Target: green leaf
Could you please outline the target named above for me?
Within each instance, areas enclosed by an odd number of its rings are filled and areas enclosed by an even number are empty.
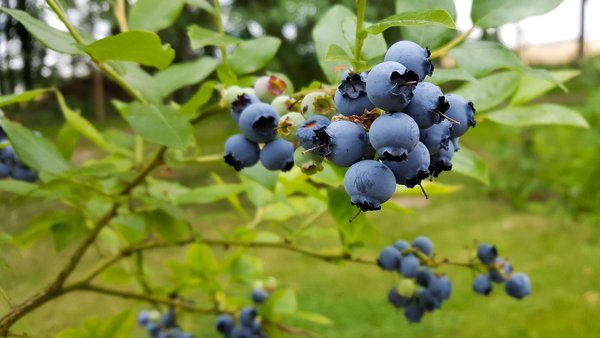
[[[77,143],[79,139],[79,134],[77,130],[72,127],[69,123],[65,123],[60,129],[56,138],[56,143],[61,154],[67,159],[71,159],[72,156],[77,146]]]
[[[55,338],[99,338],[103,337],[120,338],[130,338],[135,323],[135,319],[132,315],[130,311],[125,311],[109,319],[101,319],[94,317],[86,319],[82,327],[78,329],[72,328],[67,329],[59,333]]]
[[[181,88],[201,82],[215,70],[218,64],[218,60],[208,57],[202,57],[194,61],[180,64],[172,65],[166,69],[158,72],[154,77],[157,84],[161,91],[161,98],[163,98],[175,91]]]
[[[242,43],[243,41],[237,38],[204,28],[197,25],[193,25],[188,28],[188,35],[193,50],[194,49],[199,49],[208,46],[226,47],[230,45],[236,45]]]
[[[261,276],[263,268],[262,261],[258,258],[244,254],[242,255],[238,255],[231,260],[228,267],[229,273],[232,279],[242,282],[247,283],[251,283]]]
[[[124,214],[116,217],[110,222],[116,229],[124,238],[127,242],[132,243],[137,243],[141,241],[146,238],[146,233],[147,229],[146,227],[145,218],[137,214]]]
[[[523,127],[539,125],[563,125],[584,128],[589,128],[589,124],[579,112],[558,104],[540,104],[536,105],[515,107],[509,107],[491,112],[485,115],[485,118],[489,119],[497,123],[506,125]]]
[[[240,193],[244,191],[244,186],[241,184],[221,184],[204,187],[194,188],[189,192],[177,197],[176,202],[184,204],[203,204],[215,202]]]
[[[142,30],[155,32],[168,27],[172,25],[179,16],[182,9],[186,1],[184,0],[171,0],[167,1],[161,0],[137,0],[131,7],[129,14],[128,22],[130,30]]]
[[[277,290],[270,295],[267,300],[263,306],[264,311],[266,318],[274,322],[280,322],[282,315],[288,315],[297,311],[297,301],[295,292],[291,289],[284,289],[282,290]]]
[[[332,325],[333,321],[329,318],[325,316],[318,313],[295,311],[297,312],[290,313],[286,315],[288,317],[298,319],[312,323],[322,325]]]
[[[451,40],[456,34],[455,30],[442,27],[431,26],[423,27],[405,27],[400,27],[402,39],[413,41],[423,46],[428,46],[431,50],[440,47]],[[431,10],[433,9],[444,10],[451,16],[453,20],[456,20],[456,8],[453,0],[421,0],[417,1],[411,0],[396,0],[396,12]]]
[[[201,244],[193,244],[188,247],[187,254],[187,262],[191,269],[197,274],[206,276],[214,274],[215,271],[217,271],[219,264],[214,255],[212,251],[207,245]]]
[[[479,157],[473,152],[463,146],[461,146],[459,151],[455,153],[452,159],[452,171],[457,172],[466,176],[470,177],[479,181],[486,185],[489,185],[490,181],[488,169],[486,163]]]
[[[277,183],[278,173],[274,171],[270,171],[266,169],[261,165],[256,165],[249,168],[243,169],[240,173],[244,176],[250,179],[268,189],[274,191]]]
[[[10,141],[20,160],[37,171],[53,173],[59,173],[68,170],[71,166],[64,158],[55,145],[46,139],[23,126],[2,118],[2,124],[8,135]]]
[[[78,48],[75,41],[68,32],[58,30],[46,24],[46,23],[31,16],[27,13],[23,11],[15,9],[11,9],[0,7],[0,10],[5,12],[18,21],[39,41],[48,48],[63,54],[77,55],[81,55],[85,54]]]
[[[455,24],[451,16],[445,10],[425,10],[421,11],[411,11],[395,14],[365,28],[365,31],[370,34],[379,34],[391,27],[410,26],[440,26],[455,29]]]
[[[81,116],[79,112],[75,112],[67,105],[63,96],[58,90],[55,93],[60,107],[64,117],[68,124],[74,129],[87,138],[100,148],[112,153],[120,153],[126,155],[130,154],[126,150],[118,147],[106,141],[103,136],[90,121]]]
[[[519,73],[511,71],[506,71],[493,74],[479,80],[479,81],[466,84],[455,91],[456,93],[461,95],[473,102],[478,113],[484,112],[497,106],[509,98],[518,86],[520,77]]]
[[[208,0],[187,0],[187,4],[204,10],[208,12],[209,13],[214,15],[214,9],[210,3],[209,4]]]
[[[8,180],[2,179],[4,180],[0,180],[0,191],[7,192],[18,195],[25,196],[29,194],[38,187],[37,185],[30,183],[22,181],[12,180]]]
[[[236,47],[228,58],[228,62],[235,74],[242,75],[257,71],[269,64],[277,52],[281,44],[280,39],[274,37],[266,36],[255,39],[244,41]]]
[[[217,76],[220,81],[226,86],[230,86],[239,84],[238,83],[238,79],[236,75],[228,64],[222,64],[217,67]]]
[[[521,79],[518,88],[511,98],[510,103],[512,105],[521,105],[530,101],[543,95],[557,86],[557,83],[564,83],[572,79],[580,74],[579,70],[566,69],[564,70],[550,71],[551,76],[555,79],[555,81],[551,81],[531,76],[524,75]]]
[[[90,45],[86,46],[84,50],[96,59],[102,61],[111,60],[135,62],[144,65],[153,66],[160,69],[165,68],[170,64],[175,55],[174,50],[168,45],[163,46],[158,35],[152,32],[138,31],[133,30],[102,39],[94,42]]]
[[[465,70],[461,68],[443,69],[437,69],[436,67],[432,77],[428,81],[438,85],[451,81],[462,81],[475,82],[478,80],[469,73]]]
[[[45,89],[40,89],[28,91],[18,94],[12,94],[0,96],[0,107],[3,107],[12,104],[28,102],[48,92],[54,90],[47,88]]]
[[[450,51],[449,55],[456,61],[459,66],[474,75],[483,75],[488,74],[498,69],[507,69],[522,70],[524,67],[517,55],[516,55],[501,44],[496,42],[484,41],[464,43],[458,47]]]
[[[527,17],[546,13],[557,7],[563,0],[530,0],[526,1],[518,0],[505,0],[501,1],[495,0],[473,0],[471,14],[471,18],[475,25],[485,28],[491,28],[498,27],[504,24],[518,21]]]
[[[144,223],[155,233],[161,238],[168,242],[173,242],[184,239],[188,236],[189,230],[187,223],[181,219],[163,210],[158,209],[145,212],[139,213],[145,219]]]
[[[194,113],[202,107],[209,102],[212,97],[215,90],[216,81],[205,81],[200,87],[197,91],[186,103],[182,105],[180,109],[182,113],[189,114]]]
[[[446,195],[454,193],[461,190],[463,188],[459,185],[452,185],[440,183],[435,181],[423,180],[421,184],[426,191],[429,196]],[[423,196],[421,189],[417,187],[409,188],[398,184],[396,191],[394,195],[401,196]],[[386,208],[388,204],[384,204],[383,207]]]
[[[147,141],[177,149],[182,149],[187,146],[193,135],[193,128],[187,119],[178,111],[175,108],[168,106],[137,103],[131,103],[125,113],[125,118],[136,132],[142,136]]]
[[[126,83],[127,83],[141,93],[146,100],[150,102],[159,104],[162,103],[162,92],[159,86],[153,77],[144,70],[137,64],[130,62],[122,62],[112,61],[108,63],[115,68],[118,73],[122,76]]]
[[[340,189],[332,189],[328,189],[328,210],[334,221],[339,231],[342,235],[343,243],[347,251],[351,251],[353,248],[364,245],[366,241],[370,240],[376,236],[377,230],[371,222],[367,219],[365,215],[360,215],[351,222],[350,220],[353,218],[359,209],[355,206],[351,205],[350,198],[346,192]]]
[[[352,61],[353,57],[346,51],[343,48],[336,44],[331,44],[328,48],[325,56],[325,60],[328,61]]]

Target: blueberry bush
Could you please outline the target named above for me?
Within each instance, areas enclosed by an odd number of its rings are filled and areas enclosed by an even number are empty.
[[[13,325],[36,309],[70,293],[87,292],[145,302],[149,308],[137,314],[137,323],[144,327],[149,337],[199,337],[209,333],[231,338],[251,337],[316,336],[311,332],[288,325],[289,318],[323,325],[331,322],[325,315],[298,310],[295,291],[273,278],[260,275],[262,260],[250,254],[250,249],[263,247],[290,251],[329,263],[363,264],[391,272],[394,281],[387,297],[392,308],[401,308],[408,322],[415,323],[451,299],[452,288],[472,287],[477,294],[489,295],[495,284],[503,284],[506,295],[520,300],[532,293],[529,275],[514,271],[508,260],[499,256],[495,245],[481,243],[472,249],[472,260],[456,261],[440,255],[426,235],[411,242],[400,240],[381,249],[376,259],[366,249],[378,230],[370,215],[382,208],[401,215],[404,209],[386,201],[420,186],[425,198],[452,190],[435,179],[446,170],[473,178],[472,184],[488,184],[490,180],[485,161],[461,142],[477,124],[492,122],[513,127],[564,125],[585,128],[588,123],[577,112],[555,103],[543,103],[542,95],[579,74],[572,70],[549,71],[525,66],[517,56],[497,42],[469,40],[475,28],[489,29],[555,8],[561,1],[504,2],[489,0],[474,0],[471,17],[475,26],[464,33],[456,33],[454,1],[396,1],[396,13],[375,23],[365,22],[367,0],[356,0],[353,9],[337,4],[322,15],[312,32],[321,72],[309,86],[296,90],[287,75],[267,70],[282,41],[268,35],[245,41],[224,32],[220,2],[138,0],[127,12],[123,0],[114,1],[114,12],[121,32],[96,41],[69,21],[66,5],[58,0],[45,0],[45,4],[68,30],[60,31],[23,11],[0,8],[20,23],[47,48],[59,53],[84,57],[127,93],[130,100],[111,100],[128,130],[102,130],[70,105],[57,88],[44,88],[0,97],[0,106],[29,102],[42,95],[55,96],[65,121],[54,141],[4,116],[0,128],[0,191],[27,199],[51,201],[58,207],[34,217],[22,233],[1,233],[0,241],[20,248],[50,231],[57,250],[72,247],[67,260],[49,284],[35,291],[0,317],[0,336],[28,336],[13,331]],[[187,36],[199,58],[191,62],[172,64],[176,52],[155,33],[175,22],[184,5],[207,12],[214,21],[190,25]],[[223,154],[208,154],[195,137],[195,126],[216,114],[230,115],[240,130],[225,141]],[[106,320],[88,322],[81,328],[67,328],[57,337],[129,337],[136,316],[126,311]],[[205,234],[185,211],[215,202],[228,203],[239,227]],[[166,178],[159,172],[223,161],[237,175],[229,182],[213,171],[211,185],[191,186]],[[169,262],[165,282],[147,279],[145,253],[169,248],[186,251],[187,261]],[[337,246],[318,249],[305,245],[310,229],[324,215],[334,221]],[[203,332],[188,332],[176,319],[185,313],[214,317],[214,325]],[[472,286],[454,285],[439,267],[461,267],[473,272]],[[105,277],[128,260],[135,268],[119,271],[129,277],[127,286]],[[82,145],[81,138],[95,147],[94,158],[79,162],[73,156]],[[196,88],[195,94],[185,102],[175,102],[173,92],[190,87]],[[387,42],[382,34],[389,29],[400,30],[404,40]],[[250,297],[238,298],[229,292],[236,284],[245,287]],[[111,254],[93,258],[88,253],[96,246]],[[226,256],[216,255],[214,248],[228,248]],[[441,67],[441,59],[452,60],[452,67]]]

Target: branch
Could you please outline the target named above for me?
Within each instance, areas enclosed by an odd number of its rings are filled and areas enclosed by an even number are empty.
[[[475,26],[471,27],[471,28],[460,35],[456,37],[443,46],[436,50],[431,53],[430,58],[431,59],[433,59],[441,57],[447,55],[450,50],[455,47],[462,43],[474,30]]]

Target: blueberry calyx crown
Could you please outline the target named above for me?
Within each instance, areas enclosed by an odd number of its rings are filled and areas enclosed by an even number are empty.
[[[392,95],[405,95],[409,98],[412,98],[413,95],[412,90],[418,83],[419,77],[416,73],[410,70],[406,70],[403,75],[397,71],[393,71],[390,76],[390,80],[394,85],[394,86],[391,92]]]
[[[429,66],[429,71],[427,75],[431,76],[432,75],[435,68],[434,65],[430,59],[431,53],[427,45],[425,48],[426,57],[430,67]]]
[[[351,99],[357,99],[362,96],[366,95],[366,83],[360,74],[354,73],[350,73],[341,83],[337,89],[342,93],[342,96]]]
[[[260,133],[267,135],[271,135],[273,131],[273,127],[275,120],[276,119],[272,116],[260,116],[252,125],[253,128]]]
[[[243,169],[244,167],[243,163],[240,161],[236,160],[233,154],[229,153],[229,154],[224,155],[224,159],[225,163],[229,165],[235,169],[237,171],[239,171]]]
[[[442,95],[438,97],[438,104],[434,110],[437,114],[435,123],[440,123],[443,119],[444,118],[443,114],[444,114],[449,110],[450,106],[450,105],[446,100],[445,96]]]
[[[398,155],[396,155],[391,152],[386,150],[387,151],[384,151],[382,155],[383,159],[388,160],[386,161],[400,162],[406,160],[408,157],[408,155],[406,151],[405,151]]]
[[[415,177],[406,179],[404,185],[409,188],[412,188],[420,184],[422,180],[427,178],[430,176],[430,172],[427,170],[419,169],[416,176]]]
[[[238,114],[242,112],[245,108],[251,104],[252,104],[252,101],[249,95],[245,93],[238,95],[237,99],[232,102],[232,107],[231,105],[233,112],[234,112]]]
[[[473,112],[473,116],[470,116],[469,119],[469,124],[471,127],[475,127],[476,125],[476,121],[474,117],[475,113],[476,113],[476,109],[472,101],[469,101],[468,104],[471,109]]]
[[[315,144],[318,149],[319,154],[324,157],[329,155],[333,152],[330,148],[331,142],[331,136],[325,131],[326,127],[322,127],[314,130],[315,135],[313,138]]]

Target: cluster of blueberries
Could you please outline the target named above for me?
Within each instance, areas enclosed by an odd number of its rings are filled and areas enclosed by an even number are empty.
[[[146,327],[149,337],[154,338],[194,338],[191,334],[183,331],[179,326],[176,321],[175,311],[173,307],[170,307],[166,313],[161,317],[157,311],[142,310],[137,317],[137,323],[141,326]]]
[[[254,165],[259,161],[269,170],[290,170],[295,162],[307,175],[321,170],[324,158],[334,165],[349,168],[344,178],[344,186],[353,203],[363,211],[376,210],[395,193],[396,183],[412,188],[421,184],[421,180],[451,169],[453,153],[459,150],[458,139],[476,124],[473,104],[458,94],[444,94],[436,85],[423,81],[426,76],[431,76],[434,68],[429,58],[429,50],[411,41],[399,41],[389,48],[383,62],[373,67],[369,72],[357,73],[347,70],[344,74],[333,98],[324,91],[311,92],[298,101],[284,94],[285,82],[273,76],[259,78],[253,88],[230,87],[225,93],[225,100],[231,104],[231,115],[239,124],[242,134],[230,137],[225,144],[225,161],[237,170]],[[261,101],[272,100],[270,105]]]
[[[478,246],[477,253],[478,260],[485,266],[486,273],[477,275],[473,282],[473,288],[476,293],[488,296],[493,290],[492,282],[499,283],[504,283],[505,292],[510,296],[517,299],[521,299],[527,296],[531,293],[531,285],[529,277],[526,274],[519,272],[512,274],[513,268],[509,262],[502,258],[499,258],[496,247],[488,244],[483,243]]]
[[[440,308],[443,301],[449,299],[452,291],[452,283],[446,276],[437,274],[431,269],[426,267],[423,260],[433,256],[433,245],[430,239],[424,236],[419,236],[411,243],[404,240],[400,240],[382,250],[377,261],[379,266],[384,270],[398,272],[403,279],[388,292],[388,301],[397,308],[404,308],[404,314],[407,320],[414,323],[420,322],[424,314]]]
[[[9,142],[5,130],[0,123],[0,179],[3,178],[12,177],[13,179],[25,181],[29,182],[33,182],[37,180],[38,176],[36,172],[21,162],[18,158],[13,148]]]
[[[239,325],[236,325],[233,317],[229,314],[223,314],[218,317],[216,323],[216,329],[222,334],[224,338],[267,338],[266,334],[262,331],[261,323],[258,318],[258,312],[256,307],[264,303],[268,297],[268,293],[262,288],[255,288],[253,291],[251,296],[255,306],[247,306],[241,309],[239,313]]]

